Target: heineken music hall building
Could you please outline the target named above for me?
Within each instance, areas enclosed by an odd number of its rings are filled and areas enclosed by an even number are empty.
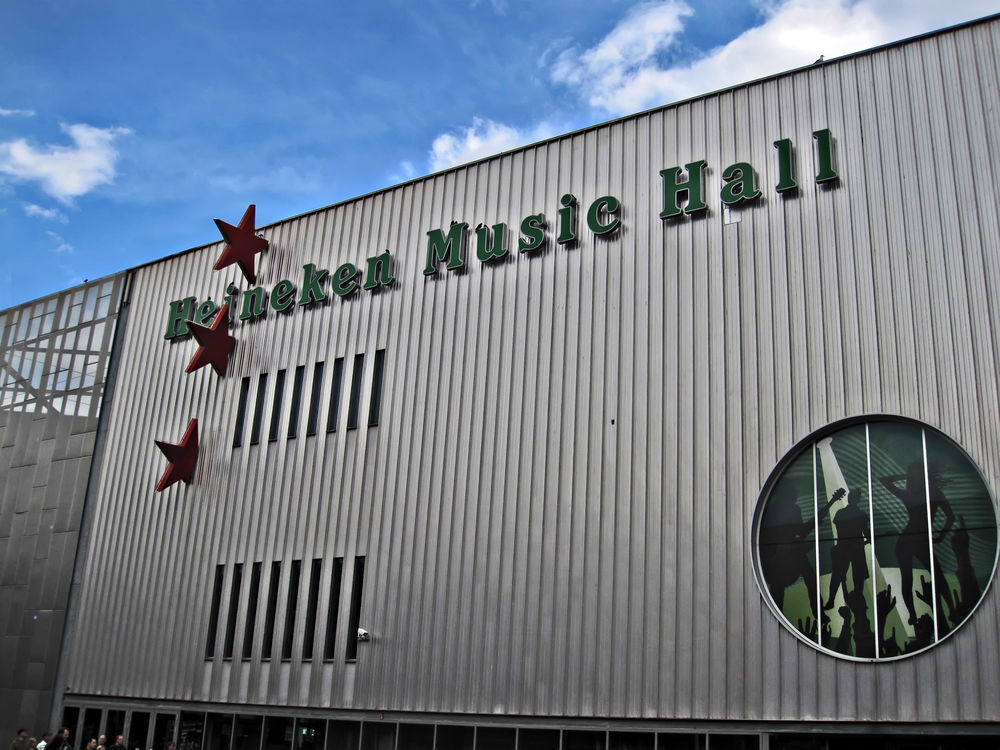
[[[0,313],[0,729],[65,724],[76,747],[99,734],[125,734],[129,750],[475,750],[657,750],[671,748],[980,748],[1000,743],[1000,595],[995,578],[1000,444],[1000,15],[605,123],[259,228],[253,208],[204,225],[207,244]]]

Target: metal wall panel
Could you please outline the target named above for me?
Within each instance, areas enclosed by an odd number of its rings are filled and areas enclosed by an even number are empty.
[[[0,707],[0,735],[11,736],[20,726],[30,726],[34,732],[49,726],[73,567],[96,432],[117,315],[125,274],[118,274],[0,312]]]
[[[962,630],[929,653],[890,664],[847,663],[815,651],[787,632],[761,600],[753,574],[750,528],[759,492],[772,467],[801,439],[838,418],[885,413],[917,418],[955,438],[979,465],[992,487],[1000,480],[998,409],[1000,250],[997,191],[1000,21],[993,20],[827,63],[572,134],[267,227],[258,281],[269,290],[283,277],[298,282],[304,262],[331,268],[390,250],[395,258],[393,287],[235,326],[238,347],[225,379],[206,369],[184,375],[194,341],[164,341],[167,303],[191,295],[218,298],[239,272],[210,270],[222,247],[217,243],[135,270],[117,390],[108,415],[108,442],[91,495],[95,522],[68,652],[71,694],[385,710],[678,719],[1000,721],[1000,614],[995,586]],[[355,354],[366,355],[364,395],[372,389],[372,357],[386,350],[381,425],[357,429],[286,439],[289,381],[277,441],[266,441],[277,370],[304,366],[307,395],[314,362],[344,358],[343,420]],[[506,221],[514,236],[522,217],[538,211],[550,220],[546,249],[482,265],[470,240],[465,272],[423,276],[428,229]],[[324,559],[320,592],[328,592],[334,556],[344,558],[335,660],[301,660],[310,560]],[[291,560],[303,560],[292,660],[260,658],[271,561],[283,561],[278,602],[285,603]],[[593,236],[580,217],[577,245],[556,245],[552,228],[564,192],[576,194],[582,208],[608,193],[622,199],[622,228],[608,240]],[[661,169],[706,158],[708,215],[661,222]],[[226,613],[235,563],[244,564],[233,661],[204,658],[215,565],[226,565],[220,612]],[[153,492],[164,463],[153,439],[178,440],[190,418],[199,418],[202,449],[194,482]],[[251,413],[260,373],[268,373],[261,444],[231,447],[241,379],[249,376]],[[740,160],[754,164],[763,197],[726,213],[718,197],[723,168]],[[348,664],[344,651],[354,559],[367,556],[361,623],[374,636]],[[812,132],[832,130],[839,182],[816,186]],[[240,660],[252,562],[263,562],[253,658]],[[775,139],[793,139],[799,191],[779,196]],[[320,606],[315,629],[324,633],[329,612]],[[274,644],[280,650],[285,618],[277,617]]]

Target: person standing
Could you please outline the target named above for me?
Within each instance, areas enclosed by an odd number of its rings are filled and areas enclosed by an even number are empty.
[[[116,744],[112,746],[111,750],[125,750],[124,743],[124,735],[117,735],[115,743]]]
[[[28,738],[27,729],[21,728],[17,730],[16,736],[11,745],[10,750],[27,750]]]
[[[47,731],[42,733],[42,739],[37,746],[37,750],[44,750],[49,744],[51,740],[51,733]]]

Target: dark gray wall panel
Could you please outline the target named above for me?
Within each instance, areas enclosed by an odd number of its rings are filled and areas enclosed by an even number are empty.
[[[12,736],[18,727],[25,725],[34,736],[50,728],[50,718],[76,548],[110,350],[108,332],[113,331],[125,275],[118,274],[16,308],[0,311],[0,614],[0,736]]]

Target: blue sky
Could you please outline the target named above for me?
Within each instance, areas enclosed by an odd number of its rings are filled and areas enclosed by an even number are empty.
[[[160,2],[0,0],[0,309],[219,238],[212,218],[237,223],[248,203],[256,203],[258,226],[506,149],[692,95],[858,50],[997,12],[996,1],[810,0],[603,2],[480,0],[468,2],[272,2],[213,0]]]

